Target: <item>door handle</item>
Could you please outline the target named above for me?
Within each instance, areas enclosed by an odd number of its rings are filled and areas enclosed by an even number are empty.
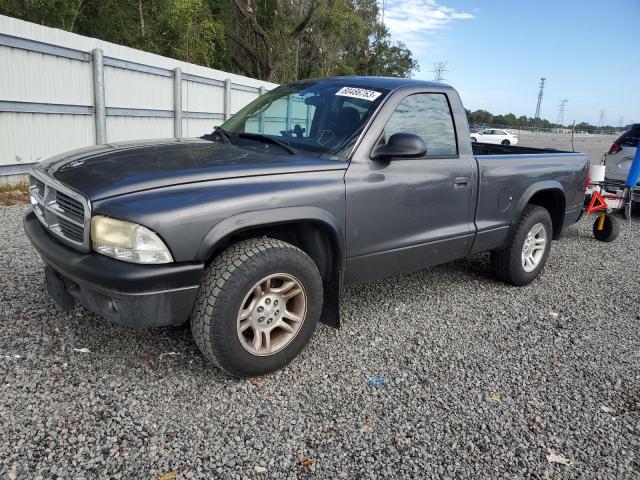
[[[469,177],[456,177],[454,180],[454,188],[457,189],[465,189],[469,187],[469,183],[470,181]]]

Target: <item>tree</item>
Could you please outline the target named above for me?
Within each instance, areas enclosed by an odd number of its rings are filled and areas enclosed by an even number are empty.
[[[254,0],[232,0],[239,15],[239,21],[224,25],[224,32],[230,42],[235,43],[243,55],[236,59],[237,65],[245,70],[253,70],[258,78],[271,81],[276,81],[278,67],[291,52],[291,50],[310,22],[317,7],[317,0],[312,0],[305,2],[290,3],[284,0],[266,0],[263,5],[271,7],[272,11],[266,8],[259,8]]]
[[[387,29],[379,20],[379,9],[375,0],[95,0],[0,0],[0,13],[190,62],[279,83],[305,78],[335,75],[372,75],[411,76],[419,67],[404,44],[393,41]]]

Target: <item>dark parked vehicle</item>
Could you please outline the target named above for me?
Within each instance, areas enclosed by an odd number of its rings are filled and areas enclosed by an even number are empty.
[[[417,80],[382,78],[333,78],[298,82],[277,88],[257,99],[202,139],[177,139],[101,145],[61,155],[37,165],[30,180],[33,210],[24,217],[25,231],[44,260],[48,291],[61,308],[72,308],[76,302],[114,322],[139,328],[191,323],[193,335],[204,356],[235,376],[256,376],[284,366],[302,350],[320,321],[339,327],[339,290],[346,285],[419,269],[489,250],[497,277],[514,285],[526,285],[540,275],[553,240],[580,217],[588,171],[587,155],[511,146],[471,144],[465,112],[457,92],[451,87]]]

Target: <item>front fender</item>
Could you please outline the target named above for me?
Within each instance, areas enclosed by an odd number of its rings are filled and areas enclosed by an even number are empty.
[[[197,260],[205,262],[216,252],[229,236],[256,228],[274,226],[299,222],[313,222],[319,224],[330,232],[338,257],[337,264],[333,264],[332,273],[329,278],[323,278],[325,297],[321,321],[336,328],[340,325],[339,312],[339,292],[342,281],[342,275],[345,270],[345,260],[344,237],[343,229],[338,221],[331,213],[318,207],[306,206],[295,206],[245,212],[230,216],[216,224],[207,234],[202,241],[197,253]]]
[[[245,212],[230,216],[214,225],[204,237],[198,249],[195,261],[206,261],[215,250],[217,245],[230,235],[254,228],[294,222],[309,221],[316,222],[329,229],[337,247],[340,258],[341,266],[340,270],[344,272],[344,235],[343,228],[333,214],[321,208],[310,206],[293,206]]]

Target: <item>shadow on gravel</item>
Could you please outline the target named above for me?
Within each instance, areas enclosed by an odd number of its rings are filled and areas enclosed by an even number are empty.
[[[103,319],[81,307],[77,307],[68,317],[66,326],[72,333],[74,349],[87,348],[94,355],[98,355],[101,364],[124,369],[130,373],[137,370],[153,373],[163,378],[170,370],[172,375],[183,374],[191,376],[195,373],[221,379],[229,377],[203,359],[192,338],[189,323],[180,326],[149,329],[134,329],[115,324]],[[97,362],[93,357],[92,362]]]

